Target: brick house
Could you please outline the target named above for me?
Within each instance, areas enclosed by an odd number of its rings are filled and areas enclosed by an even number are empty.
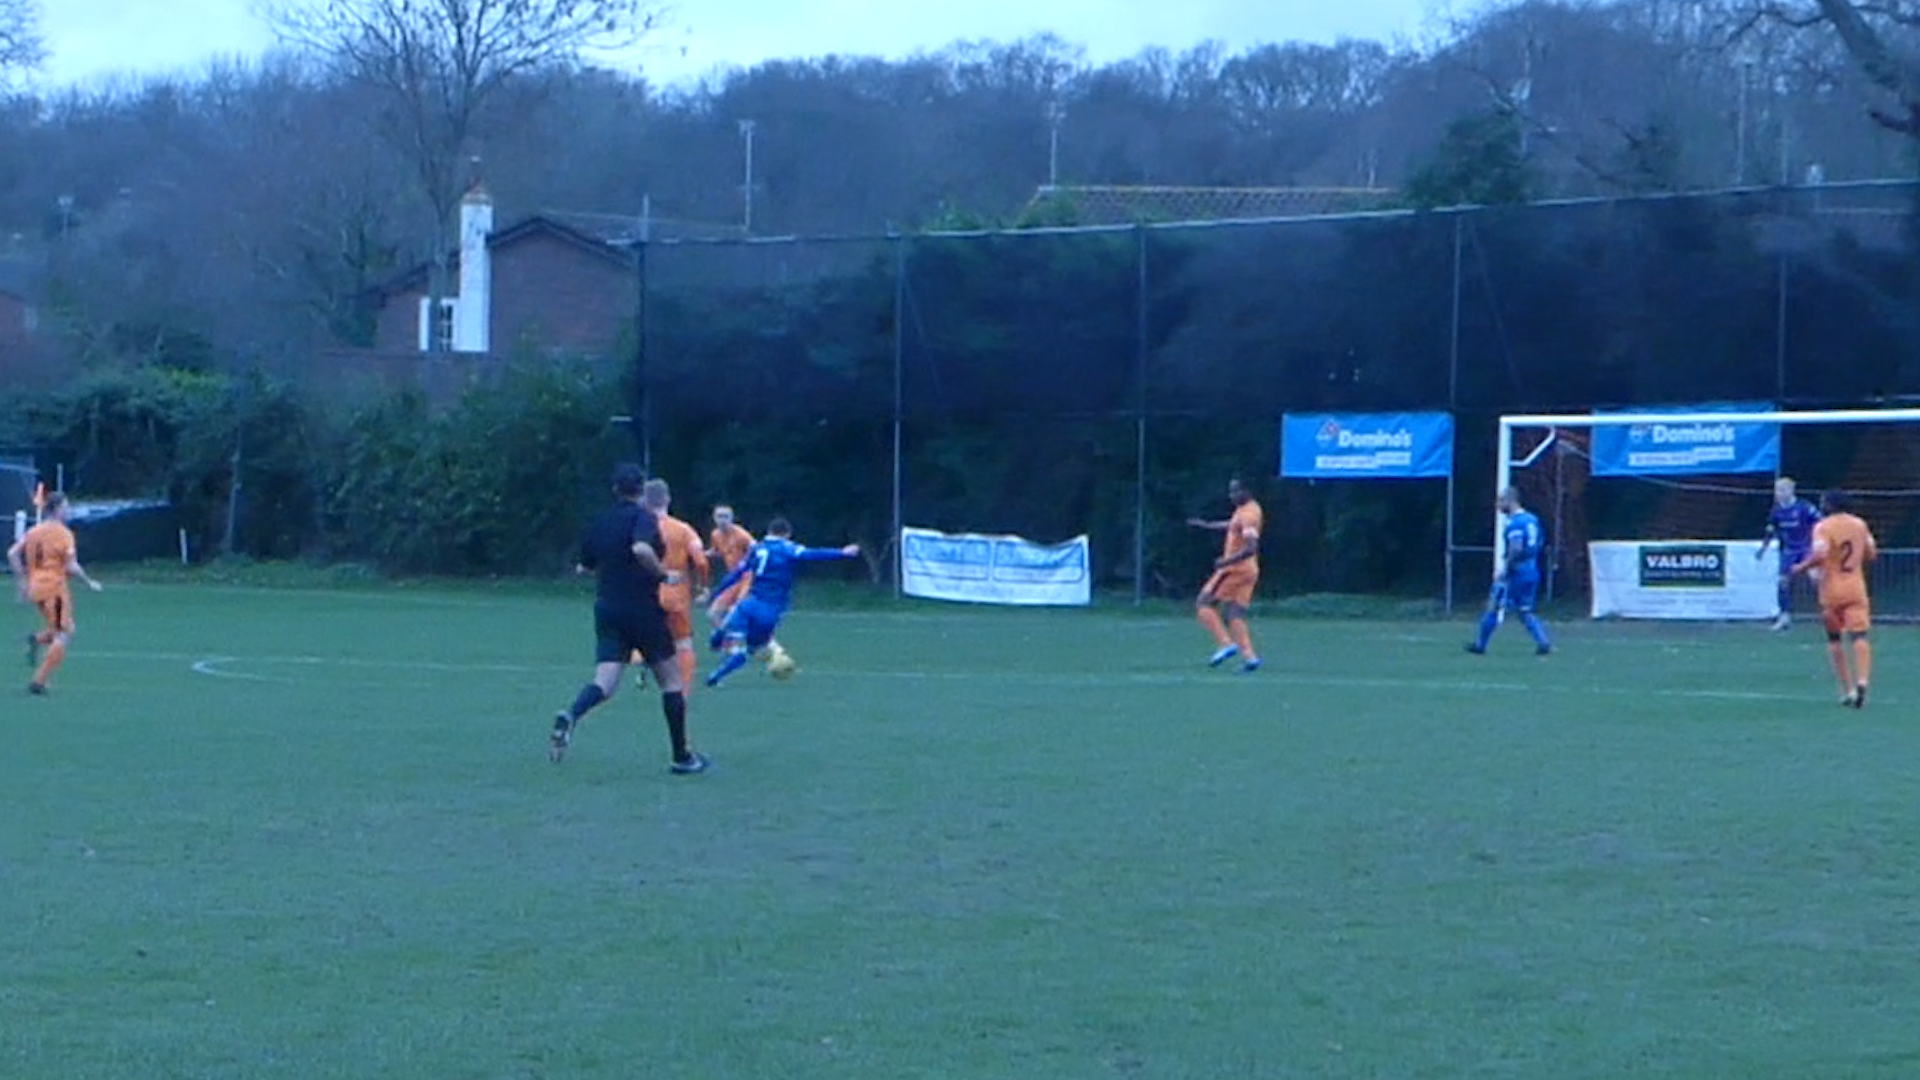
[[[461,247],[448,269],[448,279],[438,319],[429,318],[429,267],[422,263],[377,289],[374,352],[389,356],[432,352],[505,356],[524,348],[555,355],[606,356],[632,322],[637,306],[638,275],[633,243],[637,232],[630,223],[602,224],[538,214],[495,232],[491,199],[477,187],[461,203]]]

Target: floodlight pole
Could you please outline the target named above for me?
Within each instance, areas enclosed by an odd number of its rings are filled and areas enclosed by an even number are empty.
[[[1455,213],[1453,221],[1449,353],[1448,409],[1457,418],[1459,407],[1459,373],[1462,325],[1462,274],[1465,213]],[[1446,479],[1445,549],[1443,575],[1443,610],[1450,615],[1455,606],[1455,584],[1457,468],[1450,467]],[[1453,435],[1457,443],[1457,429]]]
[[[896,601],[904,595],[904,519],[903,515],[904,385],[905,331],[907,299],[907,248],[904,236],[896,235],[893,240],[895,285],[894,307],[891,509],[892,545],[894,552],[893,584]]]
[[[1144,578],[1146,563],[1146,487],[1148,420],[1147,415],[1149,356],[1149,314],[1150,292],[1149,263],[1149,235],[1145,227],[1137,227],[1136,374],[1136,449],[1135,529],[1133,558],[1134,602],[1137,607],[1145,602]]]
[[[744,145],[743,224],[743,235],[752,236],[754,224],[754,151],[757,122],[749,119],[739,121],[738,126]]]

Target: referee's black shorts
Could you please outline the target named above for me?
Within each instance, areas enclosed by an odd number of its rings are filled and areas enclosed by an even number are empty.
[[[616,607],[604,604],[595,604],[596,663],[628,663],[636,650],[649,665],[673,659],[676,647],[664,610],[657,607]]]

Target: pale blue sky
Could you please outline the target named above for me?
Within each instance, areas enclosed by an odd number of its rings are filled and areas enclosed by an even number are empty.
[[[1329,41],[1341,36],[1388,38],[1420,31],[1435,0],[673,0],[673,22],[632,62],[658,81],[676,80],[727,65],[748,65],[768,58],[843,53],[897,56],[963,39],[1012,39],[1048,30],[1085,45],[1094,61],[1118,59],[1155,44],[1177,50],[1211,38],[1235,47],[1263,41],[1294,39]],[[43,0],[46,32],[53,55],[46,75],[53,82],[87,81],[117,73],[191,69],[220,54],[254,54],[271,44],[267,31],[252,14],[250,0]]]

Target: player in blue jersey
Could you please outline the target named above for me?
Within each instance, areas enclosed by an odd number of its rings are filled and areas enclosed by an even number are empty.
[[[1475,641],[1467,646],[1468,652],[1483,656],[1494,633],[1509,610],[1516,612],[1535,643],[1538,656],[1549,655],[1552,647],[1544,627],[1534,614],[1541,578],[1541,564],[1544,553],[1544,533],[1538,518],[1523,507],[1516,489],[1508,488],[1500,494],[1499,508],[1505,519],[1502,538],[1505,552],[1504,568],[1494,587],[1487,611],[1480,621]]]
[[[1756,553],[1756,561],[1763,560],[1771,546],[1777,544],[1779,549],[1778,614],[1772,629],[1781,632],[1791,627],[1793,567],[1807,561],[1812,551],[1814,528],[1821,519],[1820,511],[1811,503],[1798,497],[1794,479],[1784,477],[1776,481],[1774,489],[1774,504],[1769,513],[1764,540]]]
[[[738,602],[709,642],[714,650],[725,648],[729,654],[707,680],[709,687],[717,687],[726,678],[747,665],[751,657],[770,653],[777,626],[790,605],[792,590],[801,563],[857,558],[861,550],[856,544],[837,549],[811,549],[792,541],[792,525],[782,518],[772,521],[763,540],[752,547],[746,556],[713,590],[721,596],[749,573],[753,579],[746,597]]]

